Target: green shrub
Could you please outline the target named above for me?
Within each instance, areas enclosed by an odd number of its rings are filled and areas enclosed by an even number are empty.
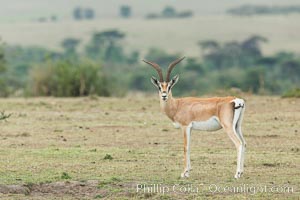
[[[297,97],[295,98],[300,98],[300,88],[296,88],[291,90],[290,90],[285,93],[282,97],[286,98]]]
[[[63,172],[61,176],[61,179],[71,179],[71,177],[67,172]]]
[[[106,76],[102,73],[102,69],[97,63],[90,61],[86,60],[84,61],[78,61],[78,63],[74,63],[67,61],[63,61],[49,62],[37,67],[33,68],[30,74],[30,91],[32,95],[37,96],[55,96],[60,97],[64,96],[71,97],[92,95],[95,94],[101,96],[110,96],[109,90],[108,83]]]
[[[110,154],[106,154],[104,158],[104,160],[112,160],[113,158]]]
[[[0,120],[5,120],[9,118],[12,114],[11,113],[9,114],[5,114],[5,111],[1,111],[0,114]]]

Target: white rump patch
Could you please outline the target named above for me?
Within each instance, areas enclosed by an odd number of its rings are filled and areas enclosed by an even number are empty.
[[[243,108],[245,103],[243,99],[241,99],[237,98],[233,100],[230,102],[234,102],[235,103],[235,107],[242,107]]]
[[[215,116],[212,117],[205,121],[194,121],[189,124],[189,127],[193,128],[191,129],[206,131],[214,131],[218,130],[222,128],[220,124],[219,119]]]

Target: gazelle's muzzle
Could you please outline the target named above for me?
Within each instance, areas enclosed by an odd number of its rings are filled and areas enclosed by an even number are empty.
[[[166,101],[168,98],[168,96],[166,92],[162,92],[161,96],[162,100]]]

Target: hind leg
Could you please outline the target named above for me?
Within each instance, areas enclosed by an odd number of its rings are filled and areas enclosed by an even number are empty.
[[[240,158],[241,156],[240,165],[240,170],[243,174],[244,168],[244,162],[246,147],[246,142],[243,136],[242,132],[241,127],[243,116],[244,108],[241,113],[238,121],[235,127],[236,132],[238,135],[241,141],[242,145],[241,149],[241,153]]]
[[[240,178],[243,172],[243,165],[244,149],[243,142],[241,139],[240,135],[237,133],[236,128],[237,120],[234,119],[235,111],[233,110],[232,109],[231,105],[225,105],[222,107],[222,111],[224,111],[220,113],[220,119],[221,125],[227,134],[234,144],[236,148],[237,152],[237,167],[236,171],[235,178]]]
[[[224,128],[227,134],[234,144],[237,150],[237,166],[236,173],[234,177],[236,178],[240,178],[243,172],[243,165],[244,151],[245,153],[243,144],[238,135],[236,131],[231,127],[229,127],[225,125],[223,128]]]

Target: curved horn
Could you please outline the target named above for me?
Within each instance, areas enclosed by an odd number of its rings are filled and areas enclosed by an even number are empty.
[[[162,70],[158,64],[151,62],[150,62],[146,60],[141,60],[144,62],[152,66],[157,72],[159,76],[159,81],[162,82],[163,82],[163,75]]]
[[[180,58],[172,62],[169,66],[167,71],[166,82],[169,82],[170,80],[170,76],[173,69],[176,65],[177,64],[182,61],[185,57],[181,57],[183,58]]]

